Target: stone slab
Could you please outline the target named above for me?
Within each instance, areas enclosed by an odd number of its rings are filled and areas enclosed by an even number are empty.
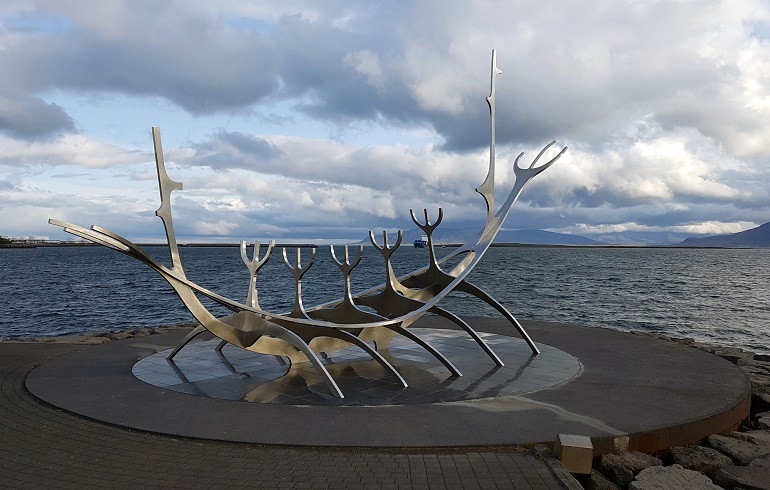
[[[753,431],[737,432],[731,432],[731,437],[749,442],[760,445],[770,446],[770,430],[751,430]]]
[[[710,446],[728,456],[738,465],[745,466],[755,459],[770,454],[770,447],[755,444],[746,441],[715,434],[709,436],[707,440]]]
[[[698,472],[686,469],[679,465],[651,467],[641,471],[627,489],[631,490],[722,490],[722,488],[716,485],[706,476]]]
[[[728,489],[741,488],[745,490],[770,490],[770,455],[753,460],[748,466],[743,467],[739,466],[724,468],[717,473],[714,479],[714,482],[724,488]]]
[[[670,449],[671,458],[674,464],[678,464],[684,468],[702,473],[711,478],[722,468],[728,466],[732,466],[733,462],[731,458],[714,449],[700,446],[689,446],[687,447],[677,446]]]
[[[633,480],[635,475],[639,474],[643,470],[652,466],[662,466],[661,460],[655,457],[636,451],[627,451],[619,454],[608,454],[600,457],[598,467],[600,471],[606,475],[613,481],[619,485],[625,487]]]

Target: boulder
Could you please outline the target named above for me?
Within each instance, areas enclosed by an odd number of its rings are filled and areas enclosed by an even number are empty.
[[[672,462],[681,466],[686,469],[696,471],[704,474],[710,478],[713,478],[717,471],[726,466],[732,466],[733,462],[731,458],[714,449],[698,446],[680,447],[672,447],[670,451]]]
[[[709,446],[730,457],[738,465],[745,466],[755,459],[770,453],[770,447],[758,445],[753,443],[729,437],[718,435],[712,435],[707,438]]]
[[[716,354],[725,359],[735,364],[739,364],[739,362],[752,361],[754,360],[754,352],[745,352],[738,349],[737,351],[725,352],[716,352]]]
[[[622,490],[622,487],[621,487],[593,468],[590,475],[589,475],[583,480],[580,480],[585,490]]]
[[[737,363],[740,368],[746,373],[752,382],[752,388],[756,390],[760,390],[765,387],[770,386],[770,362],[754,360],[750,360],[740,359]]]
[[[667,467],[659,466],[646,468],[639,473],[634,480],[627,488],[630,490],[722,490],[719,486],[715,485],[708,477],[698,472],[686,469],[677,464]]]
[[[111,340],[124,340],[132,337],[132,335],[130,331],[121,331],[119,332],[113,332],[107,333],[107,334],[103,336],[106,337]]]
[[[661,460],[652,456],[636,451],[629,451],[618,454],[610,454],[601,456],[598,466],[598,469],[611,480],[621,486],[626,486],[631,482],[636,474],[649,467],[662,465]]]
[[[747,466],[743,467],[736,466],[723,468],[715,475],[714,482],[723,488],[729,490],[740,488],[746,490],[770,490],[770,454],[756,459]]]
[[[626,487],[634,478],[634,472],[624,466],[609,464],[606,466],[602,466],[600,470],[606,476],[613,482],[622,487]]]
[[[766,430],[770,429],[770,411],[758,413],[755,418],[755,428],[759,430]]]
[[[753,431],[739,432],[732,432],[731,437],[748,442],[759,445],[770,446],[770,430],[751,430]]]
[[[105,343],[110,342],[110,339],[109,339],[105,337],[86,337],[88,338],[84,339],[82,343],[88,345],[96,345]]]

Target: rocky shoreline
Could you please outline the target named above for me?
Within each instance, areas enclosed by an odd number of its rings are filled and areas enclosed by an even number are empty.
[[[87,345],[97,345],[118,340],[123,340],[136,337],[141,337],[151,335],[161,334],[169,332],[194,328],[198,323],[184,323],[175,325],[147,328],[133,328],[117,331],[108,331],[50,337],[22,338],[3,340],[3,342],[46,343],[78,344]]]
[[[690,338],[677,338],[640,332],[631,332],[637,335],[642,335],[699,349],[721,357],[735,364],[745,372],[752,383],[751,416],[738,431],[727,434],[714,434],[692,446],[670,448],[658,454],[650,455],[634,451],[596,457],[591,475],[575,475],[581,485],[588,490],[719,489],[770,490],[770,355],[758,354],[738,348],[720,346],[698,342]],[[193,328],[195,322],[154,328],[142,328],[55,337],[16,339],[8,342],[35,342],[91,345]]]

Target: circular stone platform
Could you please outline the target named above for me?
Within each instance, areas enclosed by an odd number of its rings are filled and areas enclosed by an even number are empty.
[[[710,434],[734,428],[749,414],[750,382],[738,367],[716,356],[672,342],[612,330],[529,321],[523,324],[543,353],[533,359],[511,326],[499,318],[473,318],[468,323],[483,333],[506,366],[499,369],[463,331],[446,330],[451,324],[438,317],[425,317],[415,325],[415,332],[431,339],[465,375],[451,378],[441,363],[406,344],[391,348],[392,359],[411,388],[400,388],[379,365],[351,349],[329,354],[326,363],[347,398],[333,398],[308,363],[282,367],[276,360],[261,358],[262,368],[255,367],[255,355],[226,346],[220,358],[206,341],[186,347],[171,365],[161,355],[183,338],[185,331],[149,336],[84,348],[41,365],[30,373],[25,384],[32,394],[53,405],[106,423],[179,436],[254,443],[331,446],[396,447],[487,446],[553,441],[558,433],[591,435],[597,455],[621,448],[651,451],[695,441]]]

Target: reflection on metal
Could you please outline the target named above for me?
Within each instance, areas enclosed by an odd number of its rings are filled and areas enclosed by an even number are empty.
[[[275,244],[271,240],[264,256],[260,257],[259,242],[255,242],[253,257],[249,260],[245,242],[241,242],[241,256],[249,271],[249,285],[245,303],[224,297],[189,280],[184,272],[175,236],[171,207],[171,193],[182,188],[182,184],[171,179],[166,172],[159,128],[152,129],[161,202],[156,214],[163,222],[170,254],[171,268],[161,264],[135,244],[120,236],[97,226],[88,229],[53,219],[48,221],[72,234],[110,248],[141,261],[162,276],[171,286],[199,324],[168,356],[169,361],[190,341],[203,332],[210,332],[221,340],[217,350],[228,344],[295,362],[311,362],[334,396],[344,396],[319,357],[329,358],[326,353],[353,345],[361,348],[406,387],[408,383],[379,350],[386,349],[395,334],[404,336],[422,347],[440,362],[456,377],[462,374],[441,352],[407,328],[425,313],[434,313],[450,320],[469,334],[497,366],[503,366],[502,361],[472,327],[456,315],[437,305],[453,290],[468,293],[488,303],[509,320],[529,346],[533,356],[540,352],[521,325],[506,308],[488,294],[465,279],[482,258],[500,229],[523,188],[530,180],[549,167],[565,153],[566,147],[544,164],[537,164],[554,142],[547,145],[527,167],[519,167],[520,154],[514,162],[515,183],[503,205],[496,212],[494,201],[496,76],[502,72],[496,67],[496,53],[492,51],[491,92],[487,98],[490,114],[490,146],[489,167],[486,179],[476,190],[484,199],[488,210],[485,225],[475,240],[470,240],[440,260],[435,255],[433,233],[443,219],[443,210],[439,208],[435,223],[430,222],[428,210],[424,210],[424,221],[419,221],[411,209],[411,218],[427,238],[428,266],[401,277],[395,277],[390,258],[403,242],[400,230],[395,244],[390,245],[385,231],[381,247],[370,231],[370,241],[385,259],[385,282],[378,287],[353,295],[351,287],[351,273],[361,259],[363,247],[359,247],[357,257],[351,262],[347,245],[341,261],[331,246],[331,256],[343,275],[344,293],[340,300],[306,309],[302,301],[302,278],[314,263],[316,252],[314,247],[307,263],[302,267],[300,249],[296,249],[294,265],[290,262],[286,249],[282,249],[283,262],[295,280],[295,302],[291,312],[279,314],[262,310],[257,293],[257,273],[271,257]],[[199,296],[208,298],[230,309],[234,314],[217,318],[201,303]],[[450,271],[444,271],[440,265],[455,256],[460,260]]]

